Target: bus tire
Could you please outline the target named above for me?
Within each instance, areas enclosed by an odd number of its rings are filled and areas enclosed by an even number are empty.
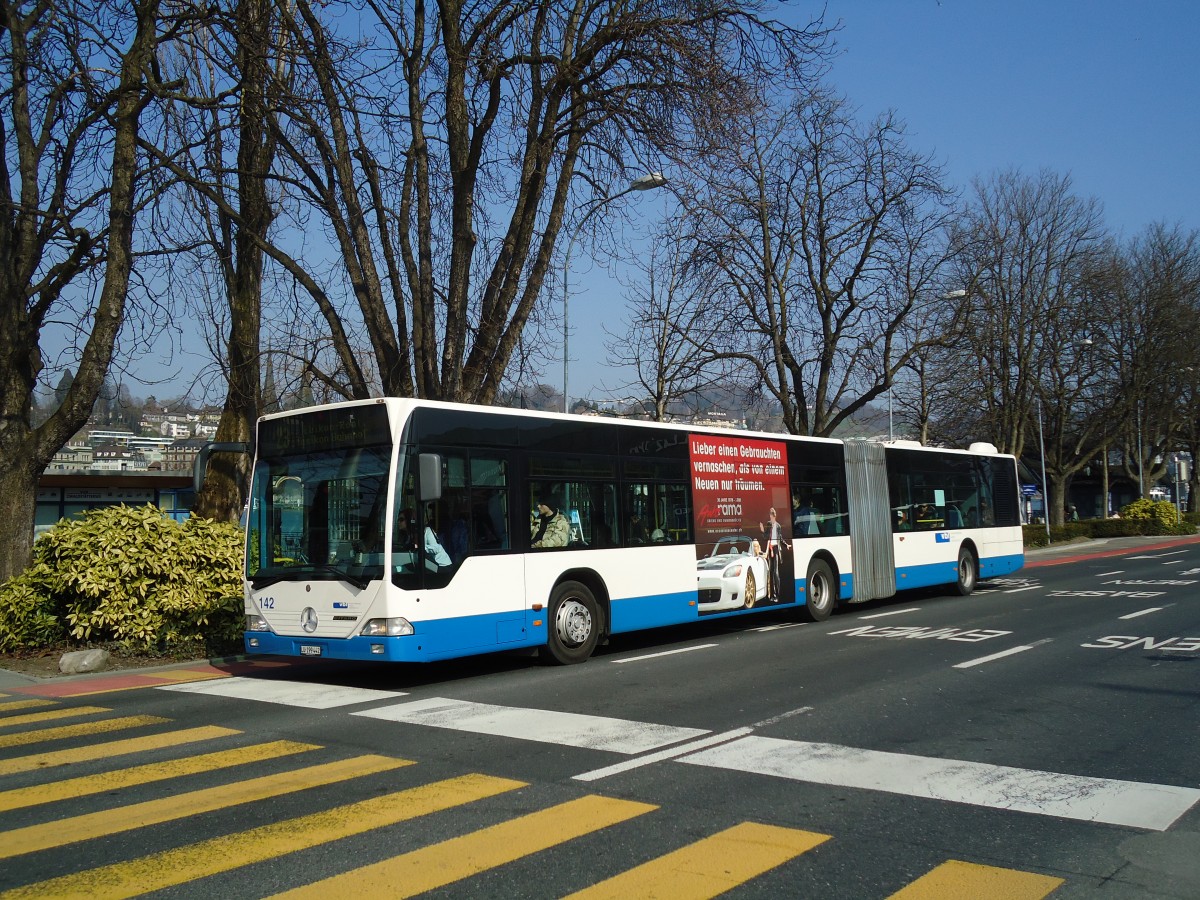
[[[813,559],[810,564],[807,575],[805,590],[805,610],[809,618],[816,622],[825,621],[831,614],[834,606],[835,590],[835,582],[829,565],[821,559]]]
[[[978,579],[979,566],[974,554],[970,548],[962,547],[959,552],[957,568],[957,574],[956,589],[960,595],[967,596],[974,592]]]
[[[582,663],[589,658],[598,642],[600,626],[598,606],[592,592],[583,584],[573,581],[564,581],[555,587],[550,599],[548,623],[548,642],[541,650],[542,659],[549,663],[564,665]]]

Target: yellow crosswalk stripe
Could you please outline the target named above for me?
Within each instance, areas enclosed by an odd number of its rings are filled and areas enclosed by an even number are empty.
[[[55,701],[38,698],[32,698],[23,700],[15,700],[4,702],[0,702],[0,712],[8,712],[16,710],[34,708],[55,705]],[[0,697],[6,696],[1,694]]]
[[[0,812],[68,799],[205,772],[320,749],[318,745],[284,741],[271,742],[122,769],[0,792]]]
[[[171,720],[162,717],[141,715],[137,716],[121,717],[74,725],[51,728],[0,736],[0,749],[46,741],[70,738],[150,725],[167,723]]]
[[[939,866],[891,896],[888,900],[956,900],[968,896],[974,900],[1041,900],[1064,883],[1064,879],[1021,871],[951,860]]]
[[[52,751],[4,760],[0,760],[0,776],[38,770],[178,746],[185,744],[238,735],[240,731],[216,726],[202,726],[136,738],[130,738],[56,751]]]
[[[89,706],[63,708],[18,716],[7,717],[0,719],[0,727],[22,726],[78,716],[91,715],[99,713],[112,712],[109,708]]]
[[[674,900],[695,900],[717,896],[829,840],[829,835],[788,828],[752,823],[742,823],[571,895],[569,897],[586,899],[642,897],[670,897]]]
[[[156,891],[379,828],[385,827],[527,786],[521,782],[478,774],[471,774],[366,800],[306,816],[282,821],[136,859],[17,888],[0,894],[0,900],[23,897],[88,898],[95,900],[122,898]]]
[[[295,889],[276,896],[290,900],[339,896],[387,897],[392,898],[409,897],[438,888],[656,809],[653,805],[591,795],[436,844]]]
[[[333,783],[411,765],[412,761],[381,756],[367,755],[171,796],[0,833],[0,858],[6,858],[187,817],[236,805],[259,801],[320,785]]]

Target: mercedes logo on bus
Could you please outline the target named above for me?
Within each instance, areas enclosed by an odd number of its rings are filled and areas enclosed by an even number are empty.
[[[301,612],[301,623],[303,630],[307,633],[314,633],[318,626],[318,617],[314,608],[308,607]]]

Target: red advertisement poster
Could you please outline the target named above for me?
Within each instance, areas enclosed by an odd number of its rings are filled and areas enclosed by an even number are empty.
[[[795,600],[794,568],[791,552],[791,509],[786,446],[783,442],[726,436],[691,435],[689,444],[701,614],[750,607],[760,603],[789,603]]]

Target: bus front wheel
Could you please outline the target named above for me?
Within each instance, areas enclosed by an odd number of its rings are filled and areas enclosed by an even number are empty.
[[[959,594],[965,596],[970,595],[975,589],[978,578],[978,562],[970,549],[963,547],[959,553],[957,571],[958,571],[956,587]]]
[[[806,599],[806,612],[811,619],[816,622],[827,620],[833,611],[835,592],[835,583],[832,572],[828,564],[822,560],[816,558],[810,564],[807,576],[805,595]]]
[[[600,620],[597,603],[591,591],[582,583],[567,581],[558,585],[552,593],[549,606],[548,643],[542,650],[542,657],[545,661],[564,665],[581,663],[589,658],[598,641]]]

